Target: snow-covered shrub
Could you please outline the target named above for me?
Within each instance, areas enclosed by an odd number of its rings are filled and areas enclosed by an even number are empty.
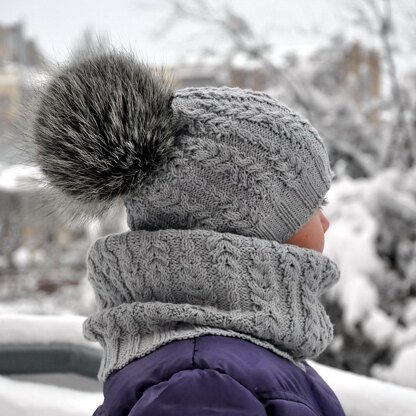
[[[385,170],[370,178],[352,180],[346,176],[340,176],[328,193],[329,204],[324,210],[331,224],[326,234],[325,253],[340,265],[342,279],[331,290],[325,298],[329,312],[335,324],[336,337],[333,343],[321,357],[321,362],[359,373],[387,378],[390,373],[387,369],[391,362],[397,367],[403,368],[401,364],[395,364],[395,356],[401,353],[404,348],[413,350],[416,344],[416,168],[404,173],[393,169]],[[416,387],[416,373],[412,374],[410,383],[408,373],[404,384]],[[400,377],[395,370],[393,379],[400,383]]]

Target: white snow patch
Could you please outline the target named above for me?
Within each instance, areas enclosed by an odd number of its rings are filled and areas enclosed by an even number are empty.
[[[67,343],[87,346],[93,348],[100,348],[97,343],[90,342],[85,339],[82,334],[82,325],[85,320],[85,317],[71,315],[49,316],[42,316],[19,314],[0,314],[0,344],[27,344],[40,343],[44,344],[55,343]]]
[[[24,246],[21,246],[13,252],[12,257],[14,264],[20,269],[24,269],[26,268],[31,264],[32,260],[32,255],[28,248]]]
[[[324,253],[339,265],[341,272],[340,281],[328,292],[328,297],[332,300],[336,299],[343,309],[343,319],[345,325],[352,333],[356,324],[368,317],[378,304],[378,292],[376,286],[368,277],[383,272],[383,265],[374,248],[377,228],[377,222],[358,195],[366,195],[369,185],[364,181],[354,180],[344,177],[332,185],[328,193],[329,205],[323,209],[331,224],[325,236],[326,243]]]
[[[416,323],[416,298],[411,298],[413,299],[409,299],[405,307],[403,317],[405,322],[408,324]]]
[[[2,164],[0,167],[0,189],[6,190],[21,189],[32,189],[36,187],[40,187],[42,181],[43,175],[38,167],[34,167],[23,165],[18,164],[14,165],[6,165]]]
[[[330,222],[330,226],[325,236],[326,242],[324,254],[332,259],[339,265],[341,272],[340,281],[327,294],[328,299],[337,303],[343,310],[343,323],[348,331],[354,335],[358,323],[366,337],[380,347],[389,346],[398,354],[391,368],[379,366],[375,368],[373,375],[406,386],[416,386],[416,371],[411,364],[407,367],[403,356],[416,362],[416,356],[412,355],[412,349],[416,342],[416,299],[409,299],[404,306],[401,315],[389,316],[380,305],[379,287],[394,283],[394,276],[390,277],[391,272],[384,264],[376,250],[377,244],[376,240],[380,219],[385,217],[385,211],[398,215],[411,224],[416,220],[415,186],[414,188],[416,170],[405,175],[392,169],[381,172],[371,178],[355,180],[341,174],[328,192],[329,204],[323,209]],[[405,272],[409,283],[416,280],[416,247],[409,241],[402,256],[415,260],[408,262]],[[404,324],[399,324],[399,316]]]
[[[415,344],[402,348],[395,357],[393,364],[389,367],[379,365],[375,365],[372,372],[375,377],[405,386],[411,387],[416,389],[416,344]],[[416,413],[416,406],[414,409],[414,413]],[[414,394],[416,395],[416,390]]]
[[[379,309],[375,309],[371,311],[368,317],[364,322],[362,327],[364,334],[376,344],[380,346],[384,346],[390,342],[392,338],[394,338],[396,334],[396,330],[397,326],[396,321],[389,316],[383,311]]]
[[[91,416],[97,407],[102,403],[103,399],[102,393],[87,393],[67,388],[58,387],[51,385],[46,385],[29,382],[16,381],[6,377],[0,376],[0,415],[5,416]]]
[[[398,386],[393,384],[348,372],[322,365],[312,361],[307,361],[321,376],[336,394],[340,401],[347,416],[409,416],[415,414],[416,404],[416,390],[406,387]]]

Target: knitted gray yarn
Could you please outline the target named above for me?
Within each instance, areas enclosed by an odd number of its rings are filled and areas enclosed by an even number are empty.
[[[99,341],[105,350],[98,378],[105,380],[111,372],[171,341],[206,334],[215,334],[244,338],[291,360],[302,367],[298,360],[318,356],[332,340],[332,325],[319,300],[319,295],[339,279],[339,270],[335,263],[318,252],[283,243],[305,223],[316,210],[330,186],[333,176],[325,146],[315,129],[297,113],[263,93],[224,87],[220,88],[189,88],[175,92],[172,104],[174,116],[184,124],[178,146],[174,148],[169,158],[143,183],[125,197],[130,232],[100,239],[91,247],[88,257],[89,278],[96,294],[99,310],[85,322],[84,332],[87,339]]]
[[[89,278],[96,294],[99,310],[84,322],[84,335],[91,340],[99,341],[105,350],[98,376],[103,382],[111,372],[171,341],[209,334],[238,337],[250,341],[290,360],[301,367],[300,359],[317,357],[327,346],[333,338],[333,326],[318,298],[339,279],[339,269],[333,261],[316,251],[268,240],[206,230],[170,230],[134,231],[107,236],[96,241],[88,253]]]
[[[323,141],[315,129],[301,116],[265,93],[223,87],[219,88],[190,88],[176,91],[172,104],[176,117],[186,124],[186,128],[182,133],[179,147],[172,154],[171,159],[152,176],[125,199],[129,225],[132,230],[185,229],[199,228],[263,238],[285,243],[306,222],[317,208],[327,192],[334,176]]]

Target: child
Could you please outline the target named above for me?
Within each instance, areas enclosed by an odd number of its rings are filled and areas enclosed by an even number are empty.
[[[292,416],[344,415],[341,406],[334,393],[304,359],[318,357],[333,339],[333,327],[318,297],[339,279],[339,269],[334,262],[322,254],[324,233],[330,224],[320,209],[334,176],[323,141],[308,121],[265,93],[235,88],[190,88],[174,91],[165,75],[137,62],[129,54],[113,51],[75,60],[59,71],[47,85],[37,106],[33,140],[36,145],[36,158],[60,206],[87,217],[98,216],[120,199],[126,206],[130,231],[97,239],[88,252],[88,275],[96,295],[99,310],[84,323],[85,337],[100,342],[104,350],[98,377],[104,384],[104,402],[93,414],[106,416],[229,415],[247,416],[286,415]]]

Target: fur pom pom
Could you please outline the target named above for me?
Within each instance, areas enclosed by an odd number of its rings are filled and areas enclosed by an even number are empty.
[[[170,80],[165,74],[135,60],[132,54],[112,51],[94,54],[88,57],[79,58],[59,70],[42,91],[35,113],[33,129],[33,139],[35,147],[35,158],[53,192],[66,196],[65,200],[78,207],[74,210],[88,217],[98,217],[109,208],[114,200],[126,194],[141,183],[168,155],[174,146],[180,127],[172,112],[171,105],[173,94]]]

